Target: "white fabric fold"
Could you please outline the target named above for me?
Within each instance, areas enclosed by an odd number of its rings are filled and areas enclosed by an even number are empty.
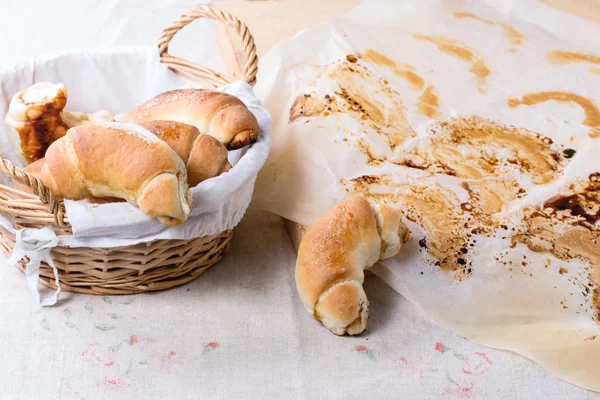
[[[16,231],[16,240],[12,254],[8,261],[9,265],[15,265],[25,256],[29,258],[25,272],[27,280],[28,288],[34,293],[39,304],[43,306],[52,306],[57,302],[61,289],[58,273],[58,271],[50,255],[51,249],[57,245],[59,241],[54,231],[50,227],[46,227],[39,229],[33,229],[29,228]],[[41,260],[49,264],[53,271],[57,289],[53,295],[42,300],[38,288]]]

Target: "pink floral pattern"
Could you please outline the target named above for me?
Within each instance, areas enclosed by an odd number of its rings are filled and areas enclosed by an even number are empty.
[[[211,341],[206,344],[202,353],[202,355],[206,355],[221,347],[220,343],[216,341]]]
[[[449,388],[445,389],[443,393],[446,397],[444,398],[467,399],[475,399],[477,396],[477,391],[472,383],[468,385],[462,386],[456,383]]]
[[[375,360],[375,357],[372,351],[365,346],[363,345],[359,345],[355,346],[355,351],[359,353],[363,354],[369,359],[373,361]]]
[[[443,353],[449,350],[449,348],[444,345],[444,344],[440,342],[436,342],[435,346],[435,350],[441,353]]]
[[[481,378],[487,374],[493,366],[493,360],[482,352],[463,352],[457,347],[448,345],[441,341],[434,341],[423,352],[399,354],[385,349],[379,356],[377,346],[367,346],[368,343],[352,345],[351,350],[358,358],[365,357],[370,362],[395,363],[400,375],[411,381],[438,382],[438,398],[473,400],[487,396]],[[145,337],[129,333],[107,344],[99,343],[89,343],[81,351],[81,357],[98,372],[96,379],[98,389],[106,393],[111,392],[123,394],[134,386],[136,373],[143,374],[150,369],[158,370],[162,374],[173,373],[186,358],[185,351],[161,347],[161,339],[149,336]],[[72,325],[77,328],[97,329],[115,337],[122,319],[114,316],[118,313],[96,311],[88,304],[79,311],[91,325],[85,326],[85,320],[76,320],[77,324]],[[206,341],[200,354],[207,357],[223,349],[222,343],[216,340]],[[65,323],[71,323],[77,314],[71,309],[65,308],[61,313]],[[51,324],[42,315],[41,322],[42,330],[50,330],[59,325]],[[116,303],[126,305],[115,298],[106,297],[103,302],[113,307]]]
[[[462,368],[463,373],[469,375],[473,375],[477,376],[485,374],[493,363],[484,353],[475,352],[475,361],[465,360],[463,370]]]
[[[432,347],[431,353],[411,357],[404,355],[399,358],[399,366],[401,374],[412,379],[434,378],[436,376],[444,376],[449,384],[440,395],[440,398],[461,399],[474,399],[479,397],[480,390],[477,386],[478,380],[473,378],[484,375],[489,371],[493,364],[492,360],[484,353],[480,352],[465,355],[438,341]]]

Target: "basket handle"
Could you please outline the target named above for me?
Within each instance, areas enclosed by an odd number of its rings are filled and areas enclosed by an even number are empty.
[[[43,184],[41,180],[34,176],[15,166],[9,161],[0,157],[0,172],[32,189],[33,193],[39,197],[42,203],[47,204],[52,214],[57,225],[62,226],[66,225],[62,205],[60,201],[56,199],[48,187]]]
[[[258,69],[258,59],[254,39],[245,23],[228,13],[205,6],[201,6],[185,13],[163,30],[163,32],[158,42],[158,47],[161,63],[165,64],[177,73],[184,72],[200,78],[207,79],[222,85],[226,85],[234,81],[227,76],[213,70],[179,58],[171,56],[168,52],[168,47],[171,40],[178,31],[193,21],[199,18],[207,18],[222,22],[235,29],[236,33],[242,39],[243,45],[243,50],[246,56],[247,61],[244,67],[244,81],[253,86],[256,81],[256,77]]]

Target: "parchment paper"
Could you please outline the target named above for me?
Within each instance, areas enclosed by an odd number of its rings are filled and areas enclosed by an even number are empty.
[[[600,391],[600,343],[597,316],[598,223],[598,161],[600,118],[600,88],[599,27],[532,1],[490,1],[456,1],[367,1],[345,17],[306,30],[276,46],[262,61],[257,93],[273,116],[275,134],[271,155],[258,179],[255,200],[263,207],[295,222],[308,224],[333,204],[350,194],[361,194],[373,201],[391,202],[402,208],[413,237],[398,257],[373,267],[376,274],[426,313],[462,335],[490,346],[512,350],[536,361],[558,377],[588,389]]]

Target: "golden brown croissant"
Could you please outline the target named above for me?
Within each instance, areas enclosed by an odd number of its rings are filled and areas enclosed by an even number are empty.
[[[354,335],[364,332],[368,324],[368,301],[362,286],[364,279],[364,270],[369,268],[379,260],[391,257],[399,252],[402,243],[408,240],[409,232],[401,220],[401,213],[396,209],[383,204],[371,206],[364,198],[356,196],[346,199],[324,213],[306,232],[299,247],[295,273],[297,289],[301,299],[311,314],[334,334],[339,335],[347,334]]]
[[[223,144],[213,137],[208,135],[201,135],[197,128],[191,125],[178,122],[166,121],[150,121],[139,124],[147,129],[169,145],[181,158],[186,164],[189,186],[194,187],[204,180],[217,176],[231,168],[227,158],[228,154],[227,150]]]
[[[171,226],[180,224],[185,221],[191,209],[192,197],[188,189],[185,165],[179,156],[164,142],[142,127],[134,124],[111,123],[96,125],[84,125],[70,129],[65,136],[52,144],[47,150],[45,163],[42,167],[40,175],[42,181],[57,197],[76,200],[94,197],[114,197],[121,198],[138,207],[147,215],[158,218],[163,224]]]
[[[5,122],[8,128],[7,132],[20,159],[26,165],[43,157],[48,147],[56,140],[63,136],[70,127],[91,123],[109,122],[114,120],[114,114],[107,111],[100,111],[90,114],[64,111],[67,101],[67,90],[62,83],[54,84],[47,82],[40,82],[18,92],[11,100]]]
[[[155,120],[162,120],[175,121],[189,124],[198,128],[201,134],[206,134],[216,138],[230,150],[237,149],[254,142],[258,135],[259,129],[257,120],[240,99],[226,93],[196,89],[181,89],[166,92],[158,95],[121,117],[121,121],[136,123]]]
[[[45,158],[42,158],[30,164],[22,170],[28,173],[37,177],[40,178],[42,169],[45,164]],[[123,202],[126,200],[117,198],[109,197],[100,198],[94,197],[84,199],[91,203],[98,204],[102,204],[116,202]],[[19,182],[14,182],[11,187],[26,193],[33,194],[32,189],[28,186]]]
[[[69,127],[64,122],[61,115],[67,101],[67,94],[64,85],[60,84],[54,85],[43,81],[17,93],[12,99],[5,120],[8,129],[7,131],[21,161],[27,164],[43,157],[48,146],[56,140],[64,136]]]

